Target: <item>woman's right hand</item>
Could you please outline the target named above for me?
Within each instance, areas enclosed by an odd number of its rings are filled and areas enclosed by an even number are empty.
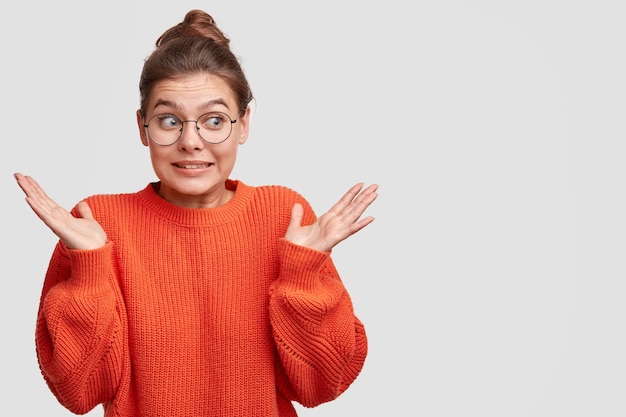
[[[94,219],[90,208],[86,202],[82,201],[77,204],[76,209],[79,217],[75,217],[49,197],[32,177],[26,176],[20,173],[15,173],[14,176],[18,184],[26,195],[26,201],[39,218],[63,241],[68,248],[87,250],[96,249],[104,246],[107,240],[106,234],[98,222]]]

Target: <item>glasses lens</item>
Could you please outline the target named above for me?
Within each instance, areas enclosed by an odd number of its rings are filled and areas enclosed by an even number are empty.
[[[196,121],[188,120],[182,121],[176,116],[165,114],[158,114],[149,119],[147,127],[148,133],[152,141],[160,145],[170,145],[176,142],[181,136],[184,123],[195,123],[195,127],[198,134],[204,141],[213,144],[217,144],[223,142],[230,136],[233,122],[227,114],[220,112],[211,112],[203,115]]]
[[[181,135],[182,127],[182,122],[176,117],[172,115],[162,114],[157,114],[149,120],[147,129],[151,140],[160,145],[169,145],[175,143]]]
[[[220,112],[212,112],[203,115],[197,120],[198,132],[202,139],[209,143],[216,144],[225,141],[230,135],[232,128],[232,123],[230,118],[227,114]]]

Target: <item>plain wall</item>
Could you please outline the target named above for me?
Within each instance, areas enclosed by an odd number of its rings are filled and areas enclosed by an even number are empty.
[[[321,215],[356,181],[380,184],[380,197],[368,212],[378,218],[372,225],[335,248],[333,256],[369,336],[370,352],[361,376],[340,399],[313,409],[301,409],[301,417],[370,415],[448,417],[471,416],[491,417],[622,416],[626,414],[625,212],[625,7],[621,1],[453,1],[319,2],[257,1],[201,2],[181,1],[93,2],[37,0],[5,4],[0,19],[2,46],[0,91],[3,113],[0,165],[3,289],[0,293],[2,334],[0,392],[3,416],[69,416],[49,392],[38,370],[34,348],[34,327],[41,284],[56,239],[28,207],[11,174],[17,171],[34,176],[51,196],[68,209],[86,195],[137,191],[155,179],[147,150],[140,143],[135,120],[139,99],[137,84],[144,58],[152,51],[156,38],[193,8],[207,9],[231,40],[232,49],[240,57],[256,98],[249,141],[241,147],[234,177],[252,185],[284,184],[301,192]],[[102,416],[100,407],[88,416]]]

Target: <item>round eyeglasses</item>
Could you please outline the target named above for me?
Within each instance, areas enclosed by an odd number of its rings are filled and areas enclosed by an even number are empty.
[[[232,131],[232,126],[238,119],[233,120],[226,114],[222,112],[210,112],[200,116],[197,120],[182,120],[171,114],[157,114],[151,117],[144,126],[147,130],[149,138],[158,145],[166,146],[171,145],[178,141],[182,135],[184,123],[195,123],[197,132],[201,139],[210,144],[218,144],[224,142],[230,135]]]

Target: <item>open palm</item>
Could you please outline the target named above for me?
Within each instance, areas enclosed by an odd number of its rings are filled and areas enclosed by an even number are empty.
[[[93,217],[91,210],[87,203],[83,201],[79,202],[76,207],[78,217],[73,216],[70,212],[60,206],[48,196],[36,181],[31,177],[16,172],[14,175],[20,187],[26,195],[26,201],[39,218],[63,241],[68,248],[88,250],[101,247],[106,243],[107,237],[105,232],[100,225]]]
[[[295,204],[292,210],[290,223],[286,232],[285,238],[296,244],[325,252],[330,251],[334,246],[363,228],[373,221],[375,217],[369,216],[361,219],[362,215],[369,206],[378,196],[377,192],[378,186],[374,183],[363,190],[363,183],[358,183],[351,187],[347,193],[327,212],[318,218],[316,222],[309,226],[302,226],[303,210],[301,204]]]

